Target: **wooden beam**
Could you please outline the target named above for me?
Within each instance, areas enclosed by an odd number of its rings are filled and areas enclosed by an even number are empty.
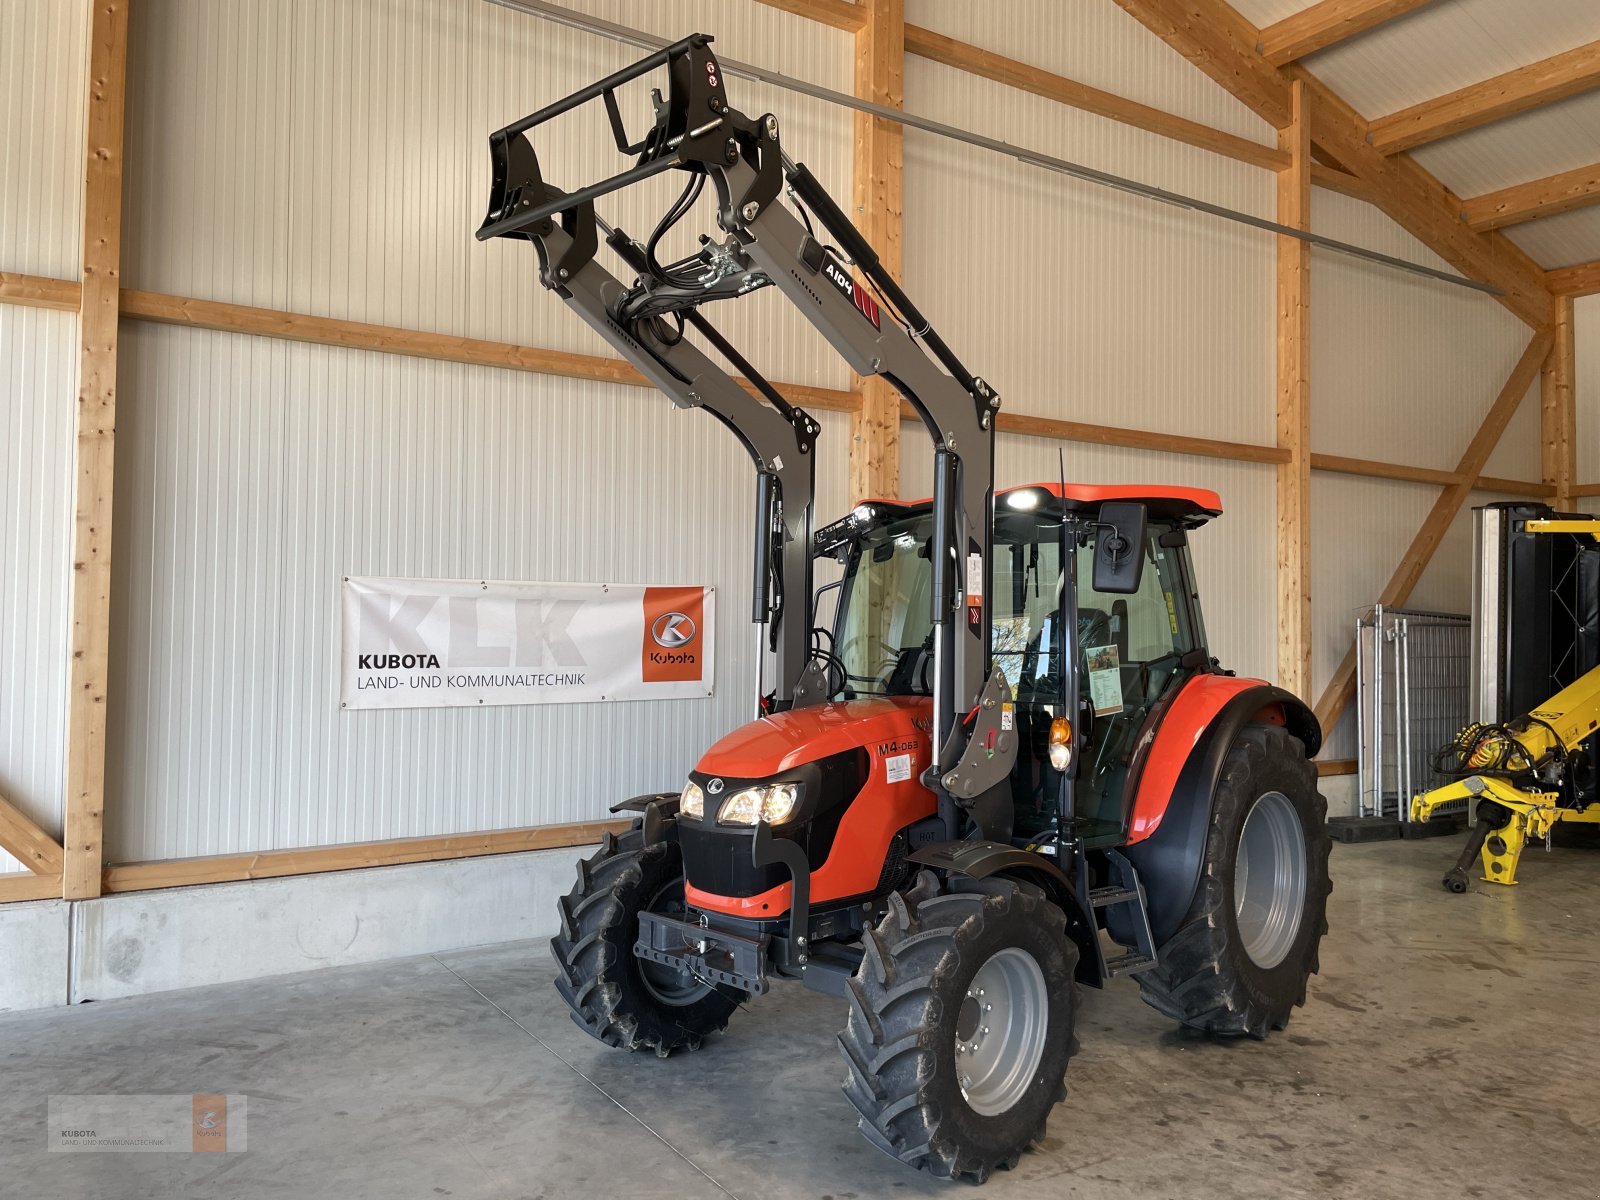
[[[1340,776],[1357,774],[1358,766],[1357,759],[1314,760],[1318,777]]]
[[[29,817],[0,795],[0,847],[34,873],[60,876],[63,869],[63,848]]]
[[[0,876],[0,904],[58,898],[62,893],[62,878],[59,873],[52,875],[37,875],[30,873],[7,873]]]
[[[1278,632],[1277,645],[1278,685],[1297,695],[1308,695],[1311,685],[1312,626],[1311,621],[1310,532],[1311,466],[1310,439],[1311,256],[1309,242],[1280,234],[1276,239],[1276,352],[1277,374],[1276,438],[1278,447],[1287,451],[1290,459],[1276,468],[1276,525]],[[1310,125],[1304,84],[1296,82],[1291,91],[1291,123],[1279,133],[1279,144],[1290,164],[1277,175],[1277,220],[1280,225],[1309,231],[1311,215],[1311,172]]]
[[[82,287],[77,280],[65,280],[0,271],[0,302],[24,306],[76,312],[80,307]]]
[[[163,294],[124,289],[121,299],[122,314],[132,319],[400,355],[642,387],[653,386],[626,360],[434,333]],[[855,393],[803,385],[781,383],[774,385],[792,402],[806,408],[853,412],[860,405]],[[741,380],[746,389],[756,395],[753,385]]]
[[[1313,163],[1311,169],[1312,184],[1370,203],[1374,202],[1374,194],[1369,185],[1359,178],[1334,166],[1320,163]]]
[[[1553,295],[1576,298],[1600,293],[1600,260],[1553,269],[1546,276],[1549,288]]]
[[[122,184],[128,0],[91,0],[90,9],[78,403],[76,411],[64,837],[63,896],[70,900],[99,895],[102,859],[111,584],[111,546],[121,240]]]
[[[1450,470],[1397,464],[1313,452],[1310,465],[1314,471],[1345,474],[1438,486],[1448,486],[1463,482],[1458,474]],[[1469,483],[1475,489],[1541,498],[1549,494],[1549,489],[1541,482],[1480,475]]]
[[[1377,601],[1387,607],[1403,607],[1470,492],[1469,479],[1476,479],[1538,374],[1555,338],[1552,330],[1536,331],[1461,457],[1455,473],[1462,480],[1443,489]],[[1330,731],[1354,695],[1356,663],[1354,644],[1334,672],[1316,706],[1316,715],[1324,731]]]
[[[585,845],[597,842],[607,833],[619,834],[632,826],[631,820],[602,820],[596,821],[467,834],[427,837],[128,864],[109,867],[104,873],[104,891],[113,893],[268,878]]]
[[[1553,300],[1552,326],[1555,335],[1541,374],[1541,469],[1543,481],[1553,498],[1551,502],[1555,508],[1564,509],[1570,506],[1575,478],[1575,351],[1574,300],[1564,295]]]
[[[1261,29],[1258,49],[1267,61],[1278,66],[1323,50],[1393,19],[1431,4],[1436,0],[1322,0],[1307,8]]]
[[[847,0],[759,0],[764,4],[835,28],[854,33],[862,29],[866,22],[864,5]]]
[[[1479,231],[1497,229],[1542,217],[1558,215],[1600,203],[1600,163],[1590,165],[1463,200],[1462,217],[1472,229]]]
[[[916,25],[905,26],[905,51],[911,54],[1078,109],[1256,166],[1277,171],[1286,163],[1281,150],[1180,117]]]
[[[1600,483],[1595,484],[1579,485],[1572,487],[1569,494],[1573,498],[1583,498],[1600,496]]]
[[[1534,329],[1542,326],[1548,318],[1548,298],[1542,269],[1500,233],[1475,233],[1460,220],[1461,201],[1407,156],[1385,157],[1366,141],[1367,122],[1298,63],[1279,69],[1256,51],[1260,33],[1224,0],[1115,0],[1120,5],[1275,128],[1284,128],[1290,121],[1289,85],[1300,78],[1308,88],[1313,147],[1331,164],[1360,179],[1370,192],[1364,197],[1465,275],[1501,289],[1500,301]]]
[[[1424,145],[1600,86],[1600,41],[1596,41],[1370,121],[1371,144],[1382,154],[1392,154]]]
[[[902,278],[903,127],[894,122],[856,111],[854,119],[853,195],[855,222],[892,277]],[[849,493],[853,503],[869,497],[892,499],[899,496],[900,395],[882,375],[856,379],[861,408],[853,414],[849,462]],[[855,37],[855,96],[888,107],[903,107],[905,37],[904,0],[861,0],[865,23]]]
[[[1067,442],[1123,447],[1151,451],[1256,463],[1275,464],[1286,461],[1289,453],[1277,447],[1210,439],[1002,411],[996,418],[996,430],[1000,432]],[[919,424],[920,419],[908,403],[901,403],[900,420]]]

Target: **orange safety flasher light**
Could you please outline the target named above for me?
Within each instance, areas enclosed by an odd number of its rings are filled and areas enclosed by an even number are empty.
[[[1065,771],[1071,763],[1072,753],[1072,728],[1070,720],[1065,717],[1057,717],[1050,723],[1048,738],[1048,753],[1051,766],[1058,771]]]

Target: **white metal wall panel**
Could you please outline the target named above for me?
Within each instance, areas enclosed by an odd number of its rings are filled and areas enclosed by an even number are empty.
[[[746,522],[753,471],[734,439],[706,414],[677,411],[651,391],[161,326],[133,325],[124,332],[117,505],[116,619],[107,846],[113,862],[595,819],[616,799],[676,783],[711,740],[747,716],[752,669]],[[718,585],[717,695],[705,701],[346,713],[337,706],[338,582],[352,574]],[[843,507],[846,416],[823,412],[822,513]]]
[[[536,255],[524,242],[473,240],[489,195],[489,132],[637,58],[640,52],[601,38],[473,0],[149,0],[135,7],[131,29],[126,277],[132,287],[574,351],[610,353],[602,341],[535,283]],[[719,50],[849,88],[847,35],[750,3],[729,6]],[[847,387],[845,367],[771,295],[713,313],[739,342],[757,347],[754,364],[777,380]],[[735,103],[756,114],[770,108],[782,116],[786,148],[833,188],[849,188],[850,114],[815,101],[735,79],[729,86]],[[601,179],[627,164],[615,151],[601,105],[539,130],[536,143],[549,180],[571,187]],[[601,211],[642,240],[683,184],[666,176],[600,203]],[[688,252],[696,230],[715,232],[710,198],[663,245],[669,253]],[[622,95],[631,131],[649,123],[648,85],[639,82]],[[692,32],[688,6],[678,5],[679,19],[655,12],[656,24]],[[611,4],[606,14],[628,22],[650,9]]]
[[[1244,227],[1146,201],[925,133],[908,131],[905,143],[907,201],[904,226],[907,289],[969,366],[997,387],[1010,411],[1260,443],[1273,438],[1272,239]],[[979,127],[1009,124],[1008,137],[1018,144],[1251,209],[1270,207],[1271,180],[1265,173],[940,66],[912,59],[907,66],[907,105],[945,120],[970,116]]]
[[[5,0],[0,5],[0,128],[6,131],[0,142],[0,270],[63,278],[77,278],[81,251],[85,81],[85,17],[88,7],[82,0]]]
[[[74,314],[0,305],[0,792],[51,833],[60,833],[65,753],[65,710],[71,509],[72,422],[76,387],[76,318]],[[22,866],[0,851],[0,873]]]
[[[1009,0],[1004,5],[971,3],[967,0],[907,0],[907,21],[1120,96],[1269,145],[1275,140],[1272,128],[1124,11],[1106,0]],[[911,103],[908,89],[907,107],[919,112],[926,110]]]
[[[1380,459],[1444,469],[1452,469],[1529,341],[1530,331],[1491,297],[1464,288],[1395,271],[1332,252],[1314,254],[1312,293],[1312,448],[1321,453]],[[1439,263],[1421,244],[1370,206],[1320,189],[1314,194],[1313,219],[1316,231],[1428,264]]]

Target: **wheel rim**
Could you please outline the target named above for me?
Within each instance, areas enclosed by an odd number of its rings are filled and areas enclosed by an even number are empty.
[[[1276,966],[1287,957],[1301,929],[1307,886],[1307,858],[1304,833],[1297,811],[1284,793],[1268,791],[1255,802],[1245,820],[1236,859],[1234,890],[1236,924],[1246,953],[1256,965],[1266,970]]]
[[[711,987],[695,977],[691,971],[636,957],[641,979],[647,991],[659,1002],[669,1007],[682,1007],[697,1002],[711,991]],[[663,886],[645,907],[646,911],[680,919],[686,914],[683,879],[679,878]]]
[[[955,1058],[963,1096],[976,1113],[990,1117],[1010,1110],[1029,1089],[1043,1055],[1048,1025],[1048,992],[1042,970],[1032,955],[1020,948],[1010,947],[997,952],[976,973],[962,1001],[957,1020]]]

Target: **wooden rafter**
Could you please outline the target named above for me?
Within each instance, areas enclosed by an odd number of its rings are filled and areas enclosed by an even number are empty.
[[[35,874],[60,875],[63,868],[63,848],[30,818],[0,795],[0,847]]]
[[[1162,111],[919,26],[906,25],[904,46],[907,53],[1131,126],[1266,169],[1279,170],[1287,163],[1281,150]]]
[[[1505,188],[1463,200],[1462,217],[1476,231],[1492,230],[1543,217],[1558,215],[1600,203],[1600,162],[1569,171]]]
[[[852,33],[858,32],[866,23],[865,4],[855,3],[851,0],[759,0],[764,4]]]
[[[0,875],[0,903],[30,901],[56,898],[62,894],[62,878],[60,874],[41,875],[14,872]]]
[[[1600,260],[1553,269],[1547,273],[1548,286],[1553,295],[1577,298],[1600,293]]]
[[[90,898],[100,893],[103,842],[111,577],[113,467],[118,347],[124,115],[129,0],[94,0],[90,6],[78,398],[76,414],[69,652],[63,891],[65,899]]]
[[[893,278],[902,276],[903,127],[894,122],[857,111],[854,115],[853,197],[855,222]],[[853,502],[867,497],[894,498],[899,496],[900,394],[886,378],[876,375],[856,380],[862,403],[853,416],[849,463],[849,492]],[[904,0],[861,0],[866,22],[855,36],[855,95],[883,106],[900,109],[903,102],[905,41]]]
[[[1278,66],[1323,50],[1405,14],[1427,6],[1437,0],[1323,0],[1262,29],[1258,46],[1261,54],[1270,62]]]
[[[1308,694],[1311,684],[1312,612],[1310,570],[1311,449],[1310,444],[1311,255],[1309,242],[1280,234],[1276,239],[1276,347],[1277,381],[1276,418],[1277,445],[1290,455],[1276,470],[1276,513],[1279,685],[1299,695]],[[1310,125],[1304,85],[1298,82],[1291,88],[1291,123],[1280,132],[1279,142],[1290,162],[1277,176],[1277,220],[1280,225],[1309,231],[1311,215],[1311,172]]]
[[[1477,477],[1536,378],[1554,341],[1554,334],[1548,329],[1536,331],[1458,463],[1455,474],[1462,480],[1443,489],[1412,541],[1378,600],[1386,607],[1403,607],[1472,489],[1466,480]],[[1331,730],[1353,697],[1355,688],[1356,654],[1353,644],[1333,673],[1316,706],[1316,714],[1323,730]]]
[[[1313,147],[1326,161],[1361,180],[1370,193],[1364,197],[1465,275],[1501,289],[1500,301],[1535,329],[1547,322],[1549,298],[1541,268],[1500,233],[1475,233],[1460,220],[1461,200],[1406,155],[1385,156],[1366,141],[1367,123],[1346,103],[1297,63],[1280,69],[1255,50],[1261,34],[1224,0],[1115,0],[1121,6],[1274,127],[1282,130],[1290,121],[1289,88],[1295,78],[1307,86]]]
[[[1392,154],[1418,147],[1600,86],[1600,40],[1372,120],[1369,129],[1372,145],[1382,154]]]

